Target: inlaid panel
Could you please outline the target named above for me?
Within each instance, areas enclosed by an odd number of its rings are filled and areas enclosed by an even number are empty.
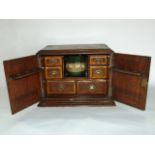
[[[106,80],[80,80],[82,81],[77,81],[77,94],[92,94],[90,95],[95,94],[100,94],[107,95],[108,89],[108,81]]]
[[[92,55],[94,56],[90,56],[89,59],[89,64],[92,65],[108,65],[108,56],[104,55]]]
[[[62,56],[46,56],[45,59],[45,66],[54,66],[52,67],[57,66],[61,66],[62,64]]]
[[[62,67],[46,67],[45,70],[45,75],[46,79],[51,79],[58,78],[62,78]]]
[[[75,94],[76,91],[75,84],[74,80],[60,80],[56,81],[47,81],[47,93],[50,94]]]
[[[96,79],[99,78],[106,78],[104,79],[108,78],[108,67],[106,66],[90,66],[89,74],[90,78]]]

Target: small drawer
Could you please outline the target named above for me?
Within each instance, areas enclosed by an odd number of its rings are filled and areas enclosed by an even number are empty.
[[[108,78],[108,67],[106,66],[90,66],[89,73],[90,78]]]
[[[72,80],[68,81],[63,80],[59,81],[47,81],[47,93],[50,94],[75,94],[76,91],[75,86],[75,81]]]
[[[46,79],[60,78],[62,78],[62,67],[46,67],[45,70],[45,75]]]
[[[102,94],[106,95],[108,91],[108,82],[105,80],[84,80],[86,81],[82,80],[81,81],[77,81],[77,94]]]
[[[90,56],[89,59],[89,64],[92,65],[108,65],[108,56],[102,55],[92,55],[94,56]]]
[[[60,56],[47,56],[49,57],[45,57],[45,66],[62,66],[62,57]]]

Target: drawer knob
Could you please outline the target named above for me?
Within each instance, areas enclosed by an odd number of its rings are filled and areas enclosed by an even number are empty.
[[[89,90],[95,90],[96,88],[97,87],[93,84],[92,84],[90,85],[89,86]]]
[[[94,72],[99,75],[103,72],[99,69]]]

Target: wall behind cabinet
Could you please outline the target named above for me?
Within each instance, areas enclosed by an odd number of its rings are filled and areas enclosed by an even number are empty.
[[[12,59],[12,58],[35,54],[38,50],[45,46],[49,44],[62,44],[95,43],[105,43],[109,45],[114,51],[121,52],[143,55],[148,55],[152,56],[152,71],[155,70],[155,60],[154,62],[155,54],[155,20],[0,20],[0,61],[1,59],[0,72],[1,77],[0,84],[0,88],[6,90],[6,86],[3,68],[2,61],[6,59]],[[155,75],[151,71],[150,80],[150,85],[155,84]]]

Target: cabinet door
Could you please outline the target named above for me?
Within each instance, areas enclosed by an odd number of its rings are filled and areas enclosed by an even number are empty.
[[[113,59],[113,63],[112,80],[112,93],[113,99],[131,106],[144,110],[145,108],[147,92],[147,90],[149,75],[150,65],[151,57],[122,54],[115,53]]]
[[[11,109],[13,114],[24,109],[25,108],[39,101],[41,92],[40,89],[40,78],[39,73],[40,75],[40,70],[38,67],[37,56],[33,55],[35,56],[30,56],[16,59],[4,61],[4,66],[7,84],[10,102]]]

